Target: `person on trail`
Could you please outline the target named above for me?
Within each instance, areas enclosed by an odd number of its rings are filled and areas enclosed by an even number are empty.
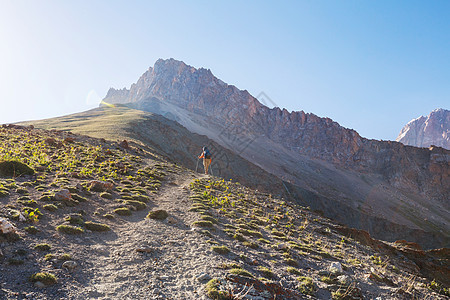
[[[211,154],[209,150],[206,146],[201,150],[203,150],[202,154],[198,157],[199,159],[203,158],[203,162],[205,174],[206,176],[208,173],[209,166],[211,165]]]

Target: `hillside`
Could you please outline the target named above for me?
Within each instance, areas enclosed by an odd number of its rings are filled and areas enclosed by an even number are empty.
[[[404,144],[419,147],[426,147],[435,146],[444,148],[448,150],[450,149],[450,111],[443,109],[436,109],[427,116],[422,116],[412,120],[404,126],[396,139],[395,140]]]
[[[250,189],[239,183],[212,176],[204,176],[170,162],[157,151],[153,152],[135,143],[121,143],[54,130],[50,131],[14,125],[0,127],[0,174],[0,215],[2,222],[14,225],[16,233],[0,234],[1,298],[8,299],[260,299],[370,299],[378,297],[385,299],[448,299],[449,249],[422,251],[415,244],[406,242],[388,243],[372,239],[366,232],[341,226],[305,208],[270,194]],[[32,169],[20,167],[18,162],[13,169],[6,161],[20,161]],[[22,169],[28,173],[18,176]]]
[[[266,157],[265,162],[271,164],[272,170],[291,168],[296,165],[295,177],[302,179],[301,185],[292,184],[289,177],[282,181],[262,168],[251,163],[243,157],[206,137],[191,132],[176,122],[158,115],[120,106],[114,108],[104,107],[85,112],[57,118],[23,123],[32,124],[38,128],[65,130],[113,140],[128,139],[140,147],[167,157],[173,162],[191,169],[196,170],[196,154],[203,145],[209,145],[214,152],[213,171],[217,175],[240,182],[250,187],[285,197],[304,206],[308,206],[324,215],[349,226],[367,230],[376,237],[391,241],[403,239],[419,243],[426,248],[447,247],[449,242],[445,209],[440,209],[442,204],[429,202],[417,197],[415,201],[422,204],[413,206],[404,195],[391,188],[379,176],[339,169],[329,164],[315,160],[309,160],[304,157],[289,157],[285,165],[277,167],[276,162],[281,162],[280,153],[288,155],[284,152],[272,153],[270,158]],[[258,144],[252,142],[246,151],[254,150],[255,157],[262,155],[261,149],[257,149]],[[393,209],[391,212],[383,207],[387,201]],[[416,216],[423,216],[422,220]]]
[[[110,88],[103,103],[117,103],[141,110],[160,114],[181,124],[191,132],[204,135],[232,152],[282,180],[291,200],[320,211],[326,216],[353,227],[367,230],[375,237],[391,241],[405,239],[419,243],[426,248],[448,246],[450,242],[449,196],[450,192],[450,151],[436,147],[425,149],[405,146],[396,142],[369,140],[362,137],[354,130],[344,128],[332,120],[301,111],[290,112],[276,108],[269,109],[246,91],[227,84],[214,76],[211,71],[201,68],[197,69],[182,62],[172,59],[164,60],[160,59],[150,68],[128,89],[116,90]]]

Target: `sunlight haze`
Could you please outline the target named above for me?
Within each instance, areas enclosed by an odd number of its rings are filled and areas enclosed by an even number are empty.
[[[301,110],[332,119],[345,127],[354,129],[367,138],[394,140],[403,126],[412,119],[428,114],[436,108],[449,108],[450,98],[450,1],[286,1],[280,2],[258,1],[232,1],[212,3],[208,1],[50,1],[0,0],[0,124],[60,116],[97,107],[109,88],[128,88],[159,58],[173,58],[198,68],[203,67],[211,70],[216,77],[256,96],[263,91],[277,106],[290,110]]]

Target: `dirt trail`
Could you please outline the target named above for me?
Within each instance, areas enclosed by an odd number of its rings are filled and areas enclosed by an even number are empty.
[[[169,181],[165,183],[150,205],[154,209],[163,209],[169,212],[170,218],[175,219],[175,224],[170,224],[169,220],[161,221],[145,219],[146,211],[136,212],[111,233],[101,234],[96,234],[79,255],[85,256],[85,260],[82,273],[90,279],[86,281],[86,285],[78,286],[76,284],[68,289],[71,293],[67,296],[72,299],[85,299],[89,298],[104,299],[203,299],[201,289],[206,281],[195,278],[200,274],[205,273],[212,277],[223,273],[214,268],[221,262],[221,257],[211,251],[205,237],[195,231],[191,230],[190,224],[198,218],[197,213],[187,211],[190,207],[189,193],[189,183],[196,177],[203,177],[183,171],[181,175],[175,174],[171,175]],[[136,252],[140,248],[144,252]]]

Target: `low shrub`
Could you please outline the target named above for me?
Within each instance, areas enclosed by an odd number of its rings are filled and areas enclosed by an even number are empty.
[[[195,227],[213,227],[213,223],[211,221],[199,220],[201,221],[196,221],[192,223],[192,226]]]
[[[48,244],[39,244],[35,245],[34,249],[41,251],[49,251],[51,248],[52,247]]]
[[[148,213],[147,218],[159,220],[163,220],[167,218],[168,216],[168,215],[167,211],[163,210],[153,210]]]
[[[114,214],[115,213],[121,216],[131,216],[132,214],[131,210],[130,209],[125,207],[120,207],[122,208],[118,208],[114,210]]]
[[[50,273],[44,272],[38,272],[40,273],[36,273],[31,276],[30,279],[32,282],[36,282],[38,281],[43,283],[46,285],[51,285],[57,283],[57,277],[54,275]]]
[[[92,231],[109,231],[110,229],[110,227],[109,226],[105,224],[88,221],[84,223],[85,228]]]
[[[39,230],[34,226],[27,226],[29,227],[25,227],[24,230],[25,231],[28,233],[33,234],[35,234],[39,232]]]
[[[229,273],[241,276],[253,278],[254,276],[249,272],[241,268],[234,268],[230,270],[229,269]]]
[[[43,206],[43,208],[49,211],[53,212],[57,210],[59,208],[56,205],[52,204],[47,204]]]
[[[224,246],[212,246],[211,249],[213,251],[220,254],[227,254],[231,251],[230,250],[228,247]]]
[[[130,205],[132,206],[137,210],[143,210],[148,207],[147,206],[144,202],[143,202],[135,200],[126,200],[122,202],[126,205]]]
[[[71,234],[80,234],[84,233],[84,229],[81,228],[76,226],[66,225],[60,225],[56,227],[57,231],[62,232],[60,233]]]

